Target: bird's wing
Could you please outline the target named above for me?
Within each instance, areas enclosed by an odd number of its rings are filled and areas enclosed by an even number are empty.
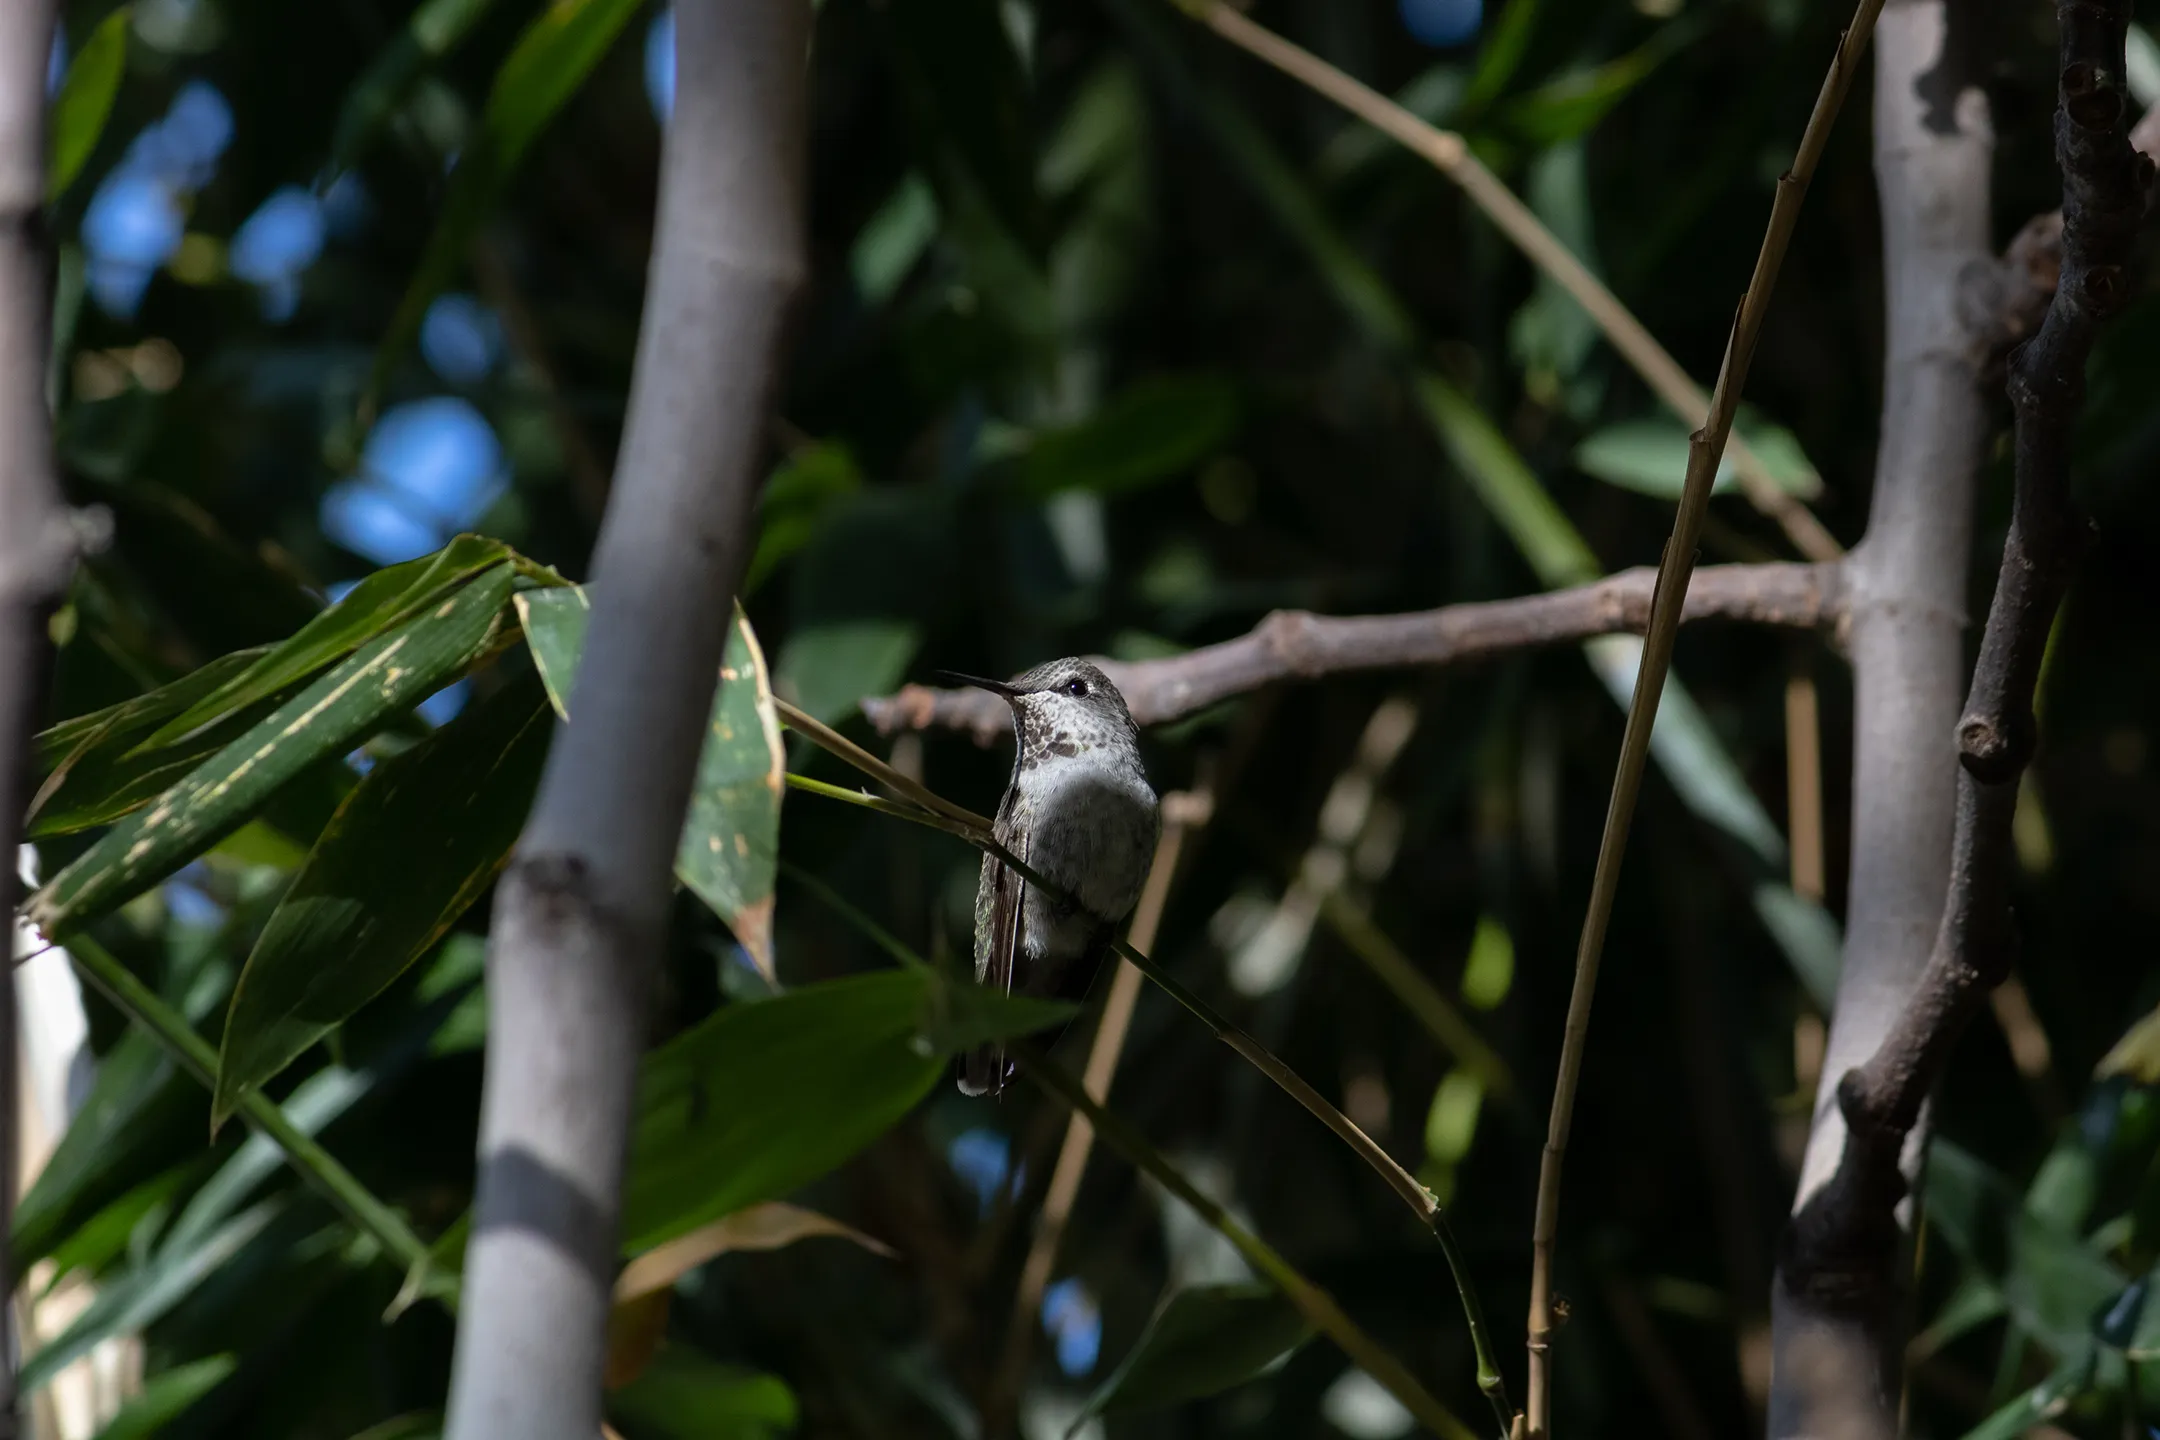
[[[985,853],[978,893],[976,977],[979,984],[1010,994],[1014,987],[1025,942],[1025,883],[1021,876],[996,855]],[[976,1048],[966,1057],[960,1089],[970,1095],[1001,1094],[1009,1068],[1003,1045],[993,1044]],[[1013,821],[1014,794],[1008,791],[993,825],[993,836],[1010,852],[1026,863],[1025,839]]]

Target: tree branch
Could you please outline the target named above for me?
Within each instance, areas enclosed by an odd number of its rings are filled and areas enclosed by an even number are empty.
[[[2124,49],[2129,0],[2060,0],[2060,99],[2055,121],[2057,158],[2064,177],[2061,280],[2038,334],[2011,358],[2009,389],[2016,414],[2016,481],[2012,522],[1964,714],[1957,724],[1958,798],[1946,900],[1926,967],[1863,1065],[1835,1069],[1837,1106],[1849,1133],[1834,1174],[1797,1212],[1780,1262],[1780,1287],[1816,1313],[1824,1330],[1866,1338],[1874,1375],[1832,1377],[1828,1406],[1850,1407],[1857,1391],[1885,1421],[1895,1414],[1897,1348],[1890,1327],[1900,1293],[1902,1236],[1896,1208],[1910,1190],[1910,1157],[1926,1100],[1964,1026],[2008,971],[2015,944],[2010,898],[2015,868],[2011,828],[2019,783],[2035,743],[2032,705],[2042,650],[2087,535],[2069,494],[2071,436],[2084,394],[2084,372],[2100,323],[2122,306],[2130,291],[2126,276],[2154,167],[2127,138]]]
[[[1171,657],[1137,662],[1097,661],[1123,694],[1137,723],[1158,726],[1271,684],[1362,671],[1464,664],[1522,650],[1647,628],[1656,571],[1644,566],[1573,588],[1510,600],[1468,603],[1397,615],[1332,617],[1297,611],[1274,612],[1246,635]],[[1844,584],[1840,564],[1790,563],[1711,566],[1696,572],[1686,598],[1685,620],[1725,619],[1801,629],[1838,630],[1844,618]],[[865,698],[862,709],[881,733],[936,728],[965,730],[984,746],[1010,732],[1009,708],[989,692],[908,685],[891,697]]]
[[[13,915],[17,896],[19,824],[29,790],[28,746],[44,668],[47,612],[66,582],[72,552],[52,459],[51,422],[46,392],[50,303],[43,217],[46,155],[45,78],[55,12],[50,0],[18,0],[0,7],[0,914]],[[6,1247],[15,1197],[18,1141],[16,988],[12,976],[0,989],[0,1275],[12,1275]],[[17,1425],[12,1305],[0,1305],[0,1430],[11,1436]]]
[[[788,321],[806,271],[803,230],[809,4],[804,0],[686,0],[677,6],[679,91],[664,143],[656,239],[618,468],[593,557],[590,631],[571,700],[576,726],[558,724],[534,810],[497,893],[488,960],[490,1015],[475,1208],[445,1432],[454,1440],[590,1440],[599,1427],[601,1376],[627,1133],[653,971],[671,896],[671,867],[748,543],[750,512]]]

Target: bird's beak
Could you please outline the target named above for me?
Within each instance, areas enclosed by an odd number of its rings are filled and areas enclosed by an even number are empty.
[[[983,689],[1002,696],[1009,701],[1017,697],[1020,692],[1011,685],[1005,682],[945,671],[934,672],[934,677],[943,682]]]

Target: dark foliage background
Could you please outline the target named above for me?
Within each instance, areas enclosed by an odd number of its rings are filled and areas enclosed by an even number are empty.
[[[1158,655],[1242,633],[1273,607],[1381,613],[1550,587],[1480,496],[1541,484],[1606,571],[1657,560],[1678,468],[1627,487],[1582,447],[1679,433],[1641,383],[1437,173],[1152,0],[824,0],[814,43],[813,286],[774,438],[776,473],[746,604],[785,696],[867,740],[853,703],[939,668],[1003,674],[1058,654]],[[79,715],[293,630],[344,584],[471,528],[579,578],[623,413],[657,183],[654,11],[588,0],[553,7],[622,26],[451,252],[419,344],[385,342],[536,4],[137,0],[114,110],[83,175],[58,201],[60,440],[73,500],[112,507],[114,546],[88,563],[60,619],[51,718]],[[1217,816],[1190,844],[1154,953],[1351,1113],[1448,1203],[1517,1384],[1537,1149],[1621,715],[1580,655],[1559,649],[1449,673],[1372,676],[1257,694],[1149,735],[1158,789],[1212,780]],[[1939,1180],[1991,1219],[1960,1239],[1930,1229],[1917,1280],[1912,1432],[1959,1435],[2080,1351],[2060,1246],[2020,1240],[2019,1199],[2065,1246],[2144,1272],[2160,1210],[2160,1120],[2149,1092],[2093,1068],[2160,992],[2150,954],[2160,900],[2153,395],[2160,305],[2150,293],[2109,329],[2094,367],[2078,486],[2102,533],[2058,628],[2043,684],[2043,753],[2020,812],[2023,1012],[1970,1033],[1937,1102],[1937,1133],[1966,1155]],[[1732,1434],[1757,1425],[1770,1265],[1805,1131],[1822,1015],[1752,899],[1783,868],[1690,809],[1662,770],[1648,788],[1610,940],[1562,1213],[1558,1420],[1570,1434]],[[1269,0],[1254,15],[1470,141],[1705,383],[1843,14],[1781,0],[1506,1]],[[682,1283],[669,1322],[677,1342],[784,1381],[805,1435],[970,1436],[1063,1115],[1030,1089],[971,1103],[943,1082],[898,1128],[800,1198],[892,1244],[897,1262],[830,1240],[721,1259]],[[1357,1161],[1157,992],[1143,995],[1112,1102],[1340,1299],[1461,1415],[1482,1416],[1462,1314],[1437,1250]],[[267,1224],[166,1302],[108,1318],[143,1333],[149,1380],[221,1354],[238,1364],[158,1434],[338,1438],[441,1405],[451,1326],[425,1301],[384,1326],[398,1272],[281,1169],[250,1194],[286,1197]],[[1863,81],[1811,192],[1750,384],[1751,436],[1781,424],[1821,478],[1817,514],[1849,545],[1863,532],[1878,423],[1881,265]],[[59,1196],[45,1243],[117,1294],[210,1171],[206,1095],[90,993],[95,1157]],[[1133,1347],[1167,1284],[1239,1276],[1207,1232],[1101,1152],[1076,1207],[1022,1414],[1047,1437]],[[469,1199],[479,1037],[442,1040],[420,966],[285,1078],[410,1050],[323,1139],[431,1239]],[[213,1033],[235,968],[361,760],[318,768],[247,834],[97,927],[102,940]],[[1788,677],[1821,685],[1830,914],[1841,906],[1850,680],[1828,648],[1733,627],[1685,634],[1675,666],[1750,803],[1784,826]],[[1358,819],[1346,890],[1499,1051],[1515,1090],[1481,1091],[1330,926],[1282,905],[1377,704],[1414,704],[1417,729]],[[958,842],[794,795],[782,851],[926,953],[965,950],[976,857]],[[1324,1340],[1219,1397],[1103,1422],[1113,1436],[1404,1434]],[[1992,78],[1999,241],[2054,198],[2051,11],[2022,3],[1958,22]],[[757,989],[723,925],[686,897],[666,964],[665,1034]],[[783,877],[775,949],[789,986],[883,963],[833,912]],[[1419,369],[1466,392],[1529,468],[1473,475],[1418,404]],[[1009,761],[940,734],[897,746],[942,794],[987,811]],[[2081,1435],[2126,1433],[2138,1369],[2114,1348],[2058,1425]],[[1777,531],[1735,496],[1714,506],[1705,561],[1788,556]],[[371,125],[355,107],[422,15],[471,24],[442,54],[418,50]],[[2005,447],[1984,476],[1972,613],[1982,614],[2009,502]],[[486,671],[369,744],[385,757],[502,680]],[[109,5],[66,6],[68,53],[80,54]],[[1251,952],[1270,922],[1293,941],[1264,985]],[[805,748],[791,767],[845,785],[851,777]],[[1415,332],[1395,346],[1370,317],[1400,312]],[[42,845],[48,875],[81,841]]]

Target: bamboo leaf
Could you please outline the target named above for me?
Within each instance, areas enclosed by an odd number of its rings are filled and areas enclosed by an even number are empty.
[[[172,744],[224,714],[282,692],[379,635],[437,605],[449,593],[509,557],[507,546],[482,537],[460,534],[439,552],[377,571],[238,676],[233,677],[160,728],[145,745]]]
[[[796,1428],[799,1407],[792,1391],[777,1377],[714,1361],[679,1343],[662,1347],[647,1370],[634,1382],[608,1396],[608,1412],[640,1435],[683,1440],[764,1440]]]
[[[31,898],[28,916],[45,934],[58,939],[164,878],[244,823],[278,788],[318,761],[342,754],[386,719],[409,708],[461,670],[483,649],[498,624],[513,581],[511,567],[499,564],[431,610],[374,639],[195,769],[153,806],[128,816]]]
[[[412,11],[404,27],[347,92],[333,136],[328,170],[333,173],[348,169],[358,160],[372,138],[401,102],[426,65],[447,55],[491,8],[495,0],[426,0]]]
[[[227,713],[223,721],[198,731],[185,741],[163,746],[147,743],[151,731],[241,675],[270,652],[264,647],[230,653],[157,690],[96,712],[65,721],[38,735],[33,743],[43,781],[29,808],[25,833],[32,839],[65,834],[109,823],[148,802],[262,716],[274,702],[275,696]]]
[[[267,1081],[390,984],[435,943],[493,881],[510,854],[531,802],[548,746],[552,718],[540,683],[521,677],[415,747],[375,767],[332,818],[258,939],[236,986],[223,1036],[212,1118],[213,1130],[230,1115],[240,1091]]]
[[[1280,1366],[1315,1334],[1312,1324],[1282,1292],[1267,1285],[1221,1285],[1189,1287],[1172,1293],[1157,1310],[1133,1350],[1088,1400],[1083,1415],[1115,1414],[1161,1408],[1218,1394],[1261,1376]]]
[[[96,1440],[148,1440],[224,1382],[240,1366],[237,1356],[231,1354],[222,1354],[164,1370],[145,1382],[140,1390],[97,1435]]]
[[[47,201],[55,200],[65,192],[91,156],[104,129],[124,72],[132,6],[121,5],[105,16],[69,67],[53,104],[48,126]]]
[[[675,865],[676,875],[727,923],[763,975],[774,978],[771,940],[781,801],[784,791],[784,751],[763,651],[738,605],[724,658]],[[582,587],[529,591],[517,597],[520,617],[538,669],[557,710],[566,720],[590,605]]]
[[[834,1168],[910,1111],[944,1072],[947,1055],[965,1045],[1026,1034],[1071,1012],[1069,1007],[1054,1007],[947,980],[926,969],[906,968],[814,984],[771,999],[730,1005],[647,1056],[643,1069],[624,1201],[623,1244],[630,1254],[648,1250],[758,1202],[779,1198]]]

